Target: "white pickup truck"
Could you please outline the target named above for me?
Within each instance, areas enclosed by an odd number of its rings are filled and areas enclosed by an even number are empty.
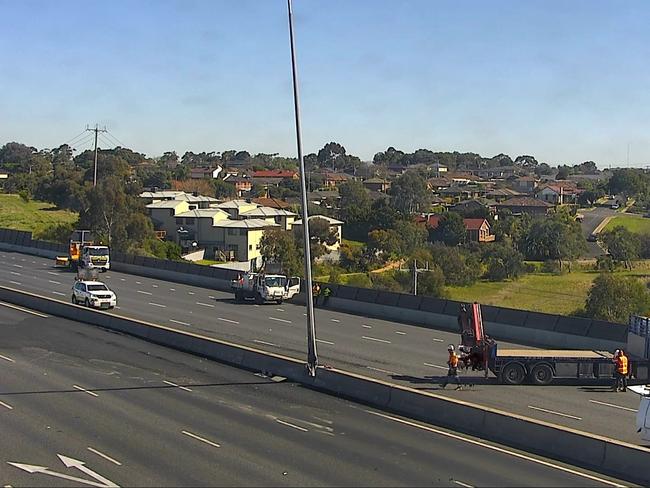
[[[290,299],[300,292],[300,278],[296,277],[288,278],[284,275],[274,274],[252,273],[248,273],[241,275],[239,279],[231,281],[231,288],[234,292],[236,301],[241,302],[247,299],[252,299],[259,304],[267,302],[275,302],[280,304],[285,300]]]
[[[643,441],[650,441],[650,385],[640,385],[636,386],[629,386],[628,390],[632,391],[640,396],[640,405],[637,413],[636,424],[637,431]]]

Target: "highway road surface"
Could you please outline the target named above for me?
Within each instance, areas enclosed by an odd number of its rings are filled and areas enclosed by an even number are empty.
[[[634,443],[640,443],[634,427],[639,398],[634,393],[612,393],[606,385],[568,386],[512,386],[496,385],[494,378],[486,382],[480,374],[462,379],[475,385],[463,391],[440,390],[438,384],[446,372],[447,344],[459,342],[456,334],[319,309],[316,316],[318,345],[321,362],[346,370],[428,391],[439,393],[534,418]],[[303,359],[306,347],[304,307],[288,303],[277,305],[236,304],[232,294],[111,271],[101,276],[118,295],[119,314]],[[69,271],[54,268],[51,260],[16,253],[0,252],[0,284],[41,294],[51,298],[69,302],[74,275]],[[504,347],[522,347],[513,344],[499,343]]]
[[[84,486],[103,487],[128,486],[365,486],[624,486],[620,481],[445,430],[428,426],[306,389],[297,384],[270,379],[99,328],[43,314],[0,302],[0,426],[0,481],[3,486]]]

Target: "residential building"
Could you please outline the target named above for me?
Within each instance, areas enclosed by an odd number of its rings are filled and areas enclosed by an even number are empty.
[[[554,184],[549,184],[541,186],[536,193],[537,198],[549,203],[556,205],[560,205],[575,202],[580,191],[575,187],[575,183],[571,182],[567,184],[563,182],[557,182]]]
[[[429,190],[436,192],[444,188],[447,188],[451,186],[453,182],[450,178],[444,177],[439,177],[435,178],[431,178],[427,180],[427,185]]]
[[[227,175],[224,179],[225,182],[230,183],[234,185],[237,192],[237,196],[241,197],[245,194],[251,191],[253,183],[251,179],[246,177]]]
[[[338,173],[328,172],[323,174],[323,186],[327,189],[333,189],[337,188],[341,184],[353,179],[353,176],[342,173]]]
[[[370,178],[363,181],[363,184],[365,188],[371,191],[375,191],[385,193],[390,189],[391,183],[389,180],[376,177],[374,178]]]
[[[176,238],[176,242],[180,244],[183,249],[191,249],[196,242],[196,247],[206,249],[206,255],[214,256],[214,253],[208,251],[221,241],[216,240],[215,233],[213,228],[215,223],[221,220],[227,220],[229,217],[228,213],[218,208],[210,208],[208,209],[197,209],[175,214]]]
[[[223,169],[221,166],[217,166],[217,168],[203,167],[196,167],[190,169],[190,178],[193,179],[211,178],[214,179],[218,178]]]
[[[265,220],[269,222],[277,224],[282,230],[291,230],[293,224],[296,218],[297,214],[288,210],[282,209],[277,209],[269,207],[258,206],[258,207],[244,212],[240,212],[239,217],[246,219],[258,219]]]
[[[313,219],[322,219],[327,221],[330,225],[330,229],[336,231],[337,235],[337,239],[336,243],[330,246],[326,245],[325,247],[330,251],[335,251],[339,249],[342,237],[342,228],[343,222],[339,220],[329,217],[322,215],[312,215],[308,217],[310,224]],[[293,227],[302,226],[302,219],[293,221]]]
[[[254,171],[251,176],[254,184],[270,185],[276,185],[285,180],[294,180],[298,179],[299,174],[295,171],[285,170],[262,170],[258,171]]]
[[[157,201],[146,205],[147,211],[152,221],[155,230],[160,232],[159,235],[163,238],[163,231],[165,240],[177,242],[176,225],[176,215],[190,210],[188,202],[179,200],[165,200],[163,201]]]
[[[491,232],[491,227],[487,219],[481,218],[465,218],[463,221],[467,234],[468,240],[481,243],[486,242],[492,242],[495,240],[495,236]],[[424,214],[416,217],[416,222],[425,224],[428,228],[433,229],[437,228],[442,217],[442,214]]]
[[[443,177],[448,171],[448,167],[442,164],[438,163],[434,163],[428,168],[431,173],[432,174],[437,178]]]
[[[197,193],[192,194],[181,191],[174,191],[164,190],[166,191],[148,192],[143,192],[138,196],[145,201],[145,204],[153,203],[163,201],[186,201],[190,205],[190,209],[195,208],[207,208],[211,205],[220,202],[216,198],[204,196]]]
[[[257,198],[253,198],[252,202],[257,204],[261,206],[273,208],[282,209],[288,210],[291,206],[288,202],[280,199],[267,197],[261,197]]]
[[[503,202],[496,204],[497,210],[501,210],[506,209],[512,212],[513,214],[518,215],[525,213],[533,215],[545,215],[555,206],[540,199],[529,197],[514,197]]]
[[[214,247],[215,255],[218,259],[232,261],[256,261],[259,265],[261,260],[260,247],[260,243],[265,230],[277,227],[279,225],[260,219],[247,219],[243,220],[225,220],[216,222],[214,227],[218,234],[216,234],[224,240]]]
[[[214,206],[223,210],[228,213],[231,219],[237,220],[241,219],[240,214],[241,214],[254,209],[259,206],[251,201],[253,200],[245,200],[239,199],[237,200],[232,200],[220,203]]]
[[[515,191],[529,194],[534,192],[538,185],[538,181],[535,177],[531,176],[522,176],[515,179],[511,182],[511,186]]]
[[[511,198],[523,195],[519,192],[508,188],[499,188],[488,191],[485,196],[490,199],[494,200],[495,202],[499,203]]]
[[[495,213],[495,202],[484,198],[474,198],[476,199],[467,200],[463,201],[452,206],[450,210],[459,213],[463,215],[471,214],[482,210],[491,213]]]

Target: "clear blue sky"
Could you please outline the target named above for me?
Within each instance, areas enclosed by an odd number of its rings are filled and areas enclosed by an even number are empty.
[[[592,158],[601,166],[625,163],[629,143],[632,165],[650,164],[650,3],[646,0],[607,1],[317,0],[294,0],[301,82],[305,152],[313,152],[332,139],[343,144],[349,152],[366,159],[391,145],[408,152],[417,149],[474,151],[489,156],[502,152],[512,155],[531,154],[543,162],[575,164]],[[122,0],[100,1],[0,0],[0,144],[13,140],[42,148],[58,145],[77,135],[88,124],[100,123],[127,146],[155,157],[168,150],[218,151],[233,149],[296,155],[285,0]]]

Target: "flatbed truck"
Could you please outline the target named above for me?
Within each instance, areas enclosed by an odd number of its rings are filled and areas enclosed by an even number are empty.
[[[550,385],[557,377],[577,380],[612,379],[614,372],[613,351],[535,349],[501,349],[497,342],[484,333],[481,309],[478,303],[462,304],[458,320],[461,337],[461,350],[464,351],[463,362],[475,370],[484,370],[486,377],[491,371],[501,384],[516,385],[527,383],[538,385]],[[650,382],[650,359],[629,354],[630,384],[644,384]]]

